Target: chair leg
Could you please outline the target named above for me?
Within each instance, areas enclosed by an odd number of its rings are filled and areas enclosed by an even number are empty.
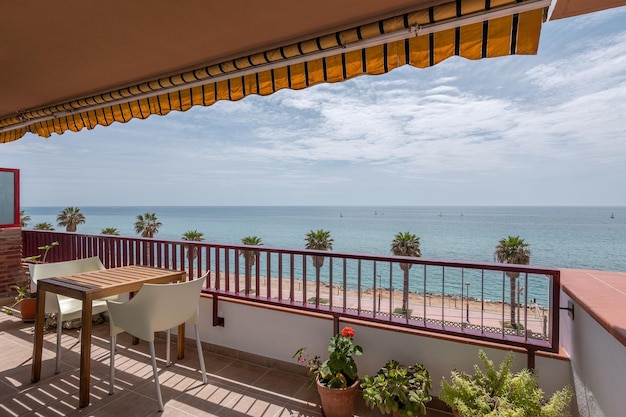
[[[158,369],[157,371],[155,352],[154,341],[150,341],[149,344],[151,356],[151,360],[153,369],[153,373],[155,382],[156,393],[158,404],[158,411],[163,411],[163,405],[160,387],[158,375]]]
[[[170,353],[171,333],[171,329],[167,329],[166,340],[166,366],[169,367],[170,365]]]
[[[110,366],[109,389],[109,395],[112,395],[114,392],[114,381],[115,359],[116,337],[117,336],[113,335],[110,340]]]
[[[208,380],[206,372],[205,365],[202,348],[200,338],[199,331],[197,325],[198,324],[194,324],[195,334],[197,347],[201,369],[202,374],[203,384],[206,385],[208,384]]]
[[[57,312],[57,334],[56,349],[55,370],[55,374],[59,374],[60,372],[61,345],[62,333],[62,317],[59,312],[58,314]]]

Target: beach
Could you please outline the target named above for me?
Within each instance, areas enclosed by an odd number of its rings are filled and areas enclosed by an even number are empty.
[[[500,333],[510,320],[510,304],[506,303],[456,297],[414,292],[410,292],[408,303],[411,319],[436,324],[466,328],[470,327]],[[319,284],[319,306],[328,308],[331,304],[336,309],[358,310],[363,314],[371,314],[383,319],[392,316],[405,317],[401,312],[403,300],[402,291],[383,289],[363,289],[360,298],[357,291],[349,290],[345,291],[340,285]],[[316,305],[318,290],[314,281],[307,280],[306,291],[301,279],[293,279],[293,294],[291,279],[285,278],[281,280],[275,277],[271,278],[269,287],[265,276],[259,276],[258,285],[256,277],[251,276],[251,295],[257,294],[261,297],[281,301],[289,300],[296,303]],[[547,332],[545,319],[548,310],[536,305],[529,305],[528,308],[518,308],[520,323],[533,333],[528,333],[528,337],[543,338]],[[235,274],[229,274],[228,284],[224,273],[220,277],[219,288],[234,293],[238,282]],[[244,293],[246,277],[239,274],[238,287],[240,292]],[[212,276],[209,282],[212,288],[216,287],[215,277]],[[515,330],[507,329],[511,334],[515,334]]]

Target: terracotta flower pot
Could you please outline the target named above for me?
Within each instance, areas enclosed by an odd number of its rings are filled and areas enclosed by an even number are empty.
[[[20,311],[22,318],[22,320],[26,322],[35,320],[36,310],[36,298],[24,298],[20,303]]]
[[[350,387],[344,388],[329,388],[323,385],[317,380],[316,382],[322,405],[322,411],[325,417],[352,417],[354,414],[354,408],[356,392],[359,386],[359,380],[355,381]]]

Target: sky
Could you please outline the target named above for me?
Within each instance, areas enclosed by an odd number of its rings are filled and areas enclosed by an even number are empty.
[[[381,76],[364,76],[342,83],[320,85],[301,91],[282,90],[267,97],[251,96],[236,102],[225,102],[161,116],[43,138],[30,134],[17,141],[0,145],[0,167],[21,169],[21,206],[34,206],[327,205],[541,205],[626,206],[626,110],[626,7],[544,23],[537,56],[513,56],[472,61],[454,57],[426,70],[406,66]]]

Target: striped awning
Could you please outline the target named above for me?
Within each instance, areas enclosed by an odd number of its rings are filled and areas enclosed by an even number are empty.
[[[458,56],[474,60],[516,54],[536,54],[541,28],[550,0],[457,0],[410,13],[255,54],[123,88],[73,100],[42,108],[22,111],[11,117],[0,119],[0,143],[17,140],[29,132],[48,138],[53,133],[61,134],[68,130],[76,132],[85,128],[92,129],[98,125],[107,126],[115,122],[127,122],[133,118],[144,119],[152,115],[165,115],[174,110],[185,111],[194,106],[209,106],[220,100],[239,100],[251,94],[268,95],[285,88],[297,90],[318,84],[339,82],[364,74],[374,75],[383,74],[404,65],[425,68],[435,65],[452,56]]]

